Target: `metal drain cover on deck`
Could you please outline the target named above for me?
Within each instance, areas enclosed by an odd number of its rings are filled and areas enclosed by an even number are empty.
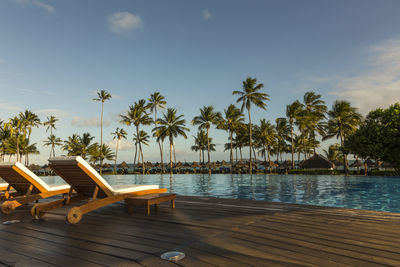
[[[178,261],[184,258],[185,256],[185,254],[181,252],[177,251],[169,251],[171,252],[166,252],[161,255],[161,258],[165,260],[174,261]]]

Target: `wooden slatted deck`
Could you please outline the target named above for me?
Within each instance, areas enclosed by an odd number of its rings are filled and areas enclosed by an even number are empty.
[[[272,203],[254,201],[189,197],[178,196],[175,209],[171,209],[168,203],[161,204],[157,213],[147,216],[139,209],[134,215],[124,212],[124,203],[117,203],[100,209],[86,215],[78,225],[71,226],[66,223],[64,217],[52,214],[46,215],[44,220],[32,220],[29,214],[29,207],[24,207],[9,216],[0,215],[1,222],[17,218],[22,222],[11,225],[0,225],[0,265],[9,266],[156,266],[346,266],[400,266],[400,214]],[[177,250],[185,253],[187,257],[176,263],[161,260],[159,256],[165,251]]]

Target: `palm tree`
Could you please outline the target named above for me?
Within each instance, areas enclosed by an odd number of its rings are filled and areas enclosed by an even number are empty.
[[[157,115],[157,108],[164,109],[166,104],[165,97],[160,94],[160,92],[154,92],[154,93],[150,95],[148,107],[150,110],[150,112],[154,112],[154,127],[156,127]],[[162,173],[164,173],[163,154],[163,146],[161,142],[160,143],[161,140],[158,141],[158,142],[160,153],[161,163],[162,169]]]
[[[68,137],[68,139],[63,141],[64,143],[61,148],[63,151],[67,151],[67,155],[70,156],[75,156],[80,155],[79,150],[78,152],[79,148],[80,138],[78,134],[73,134],[73,135]]]
[[[265,110],[267,106],[265,102],[269,100],[269,95],[265,93],[259,92],[264,86],[262,83],[258,84],[256,78],[248,77],[243,83],[243,91],[233,91],[233,95],[237,95],[241,96],[237,99],[237,103],[242,102],[241,110],[243,113],[243,109],[246,108],[248,112],[249,122],[249,150],[250,148],[249,156],[250,154],[249,171],[252,175],[252,134],[251,111],[251,104],[253,104],[260,108]]]
[[[323,100],[321,100],[321,95],[312,91],[310,92],[306,92],[304,96],[304,114],[307,118],[307,131],[310,139],[315,139],[316,135],[315,131],[318,132],[321,136],[325,136],[326,123],[323,122],[326,113],[328,108]],[[315,147],[314,152],[315,154]]]
[[[296,119],[300,113],[302,109],[302,104],[297,100],[291,104],[286,106],[286,115],[288,119],[290,127],[291,137],[291,151],[292,169],[296,168],[295,167],[294,156],[294,124]]]
[[[186,139],[187,137],[185,132],[190,130],[184,126],[186,122],[183,118],[183,115],[176,116],[177,111],[173,108],[168,108],[166,112],[167,113],[163,113],[163,118],[157,120],[157,124],[158,126],[153,129],[154,134],[158,140],[163,140],[168,137],[170,144],[170,172],[172,175],[172,148],[174,139],[181,135]]]
[[[133,140],[135,141],[135,144],[138,144],[140,148],[141,146],[141,144],[148,145],[149,143],[149,136],[145,131],[141,130],[140,130],[138,134],[134,134]],[[142,173],[145,174],[145,169],[143,153],[142,149],[140,149],[140,154],[142,161]],[[139,162],[139,159],[138,160]]]
[[[199,163],[203,162],[202,161],[202,154],[204,145],[203,140],[206,140],[206,134],[203,130],[199,130],[201,131],[198,131],[196,136],[193,136],[195,143],[192,147],[191,145],[191,150],[196,152],[199,151]],[[203,160],[204,162],[204,159]]]
[[[47,117],[47,121],[42,124],[45,126],[47,126],[46,131],[46,133],[49,129],[50,131],[50,135],[54,134],[53,133],[52,131],[54,128],[54,130],[56,129],[55,124],[58,120],[55,116],[51,115],[50,117]]]
[[[289,138],[290,126],[288,123],[286,118],[278,118],[276,119],[276,123],[277,141],[277,151],[278,160],[279,162],[279,157],[283,151],[284,152],[285,152],[286,144],[286,140],[290,139]]]
[[[95,136],[91,136],[90,133],[85,133],[81,136],[74,134],[70,137],[68,137],[68,140],[64,141],[64,146],[63,144],[62,149],[68,152],[68,156],[80,156],[85,159],[88,157],[86,156],[91,154],[93,150],[96,150],[98,146],[99,147],[98,143],[91,143]],[[99,155],[100,159],[101,155]],[[99,153],[101,153],[100,150]]]
[[[136,136],[140,136],[139,132],[140,130],[140,125],[150,125],[153,121],[147,112],[147,107],[144,99],[142,99],[130,106],[128,111],[124,114],[120,115],[121,119],[121,123],[123,123],[128,126],[133,125],[136,127]],[[139,147],[139,152],[142,153],[141,143],[140,142],[138,143]],[[144,163],[142,163],[142,169],[144,169]],[[136,152],[135,154],[135,159],[136,157]],[[135,160],[134,164],[136,162],[136,158]]]
[[[209,138],[207,142],[207,136],[205,131],[204,130],[200,130],[199,132],[198,130],[197,136],[193,136],[195,140],[195,145],[191,147],[191,150],[196,151],[200,151],[200,159],[199,163],[201,163],[201,161],[204,165],[204,151],[208,150],[208,146],[209,144],[210,151],[216,151],[215,148],[216,144],[212,143],[212,138]],[[203,161],[202,159],[203,157]]]
[[[343,155],[341,151],[341,148],[339,144],[336,143],[329,146],[328,150],[324,150],[327,160],[328,159],[332,162],[339,161],[343,161]]]
[[[32,128],[35,127],[40,127],[38,126],[42,124],[41,123],[39,118],[36,114],[29,110],[25,110],[25,111],[20,113],[19,116],[24,128],[24,135],[29,139],[32,132]]]
[[[127,133],[124,129],[121,128],[121,129],[117,127],[118,128],[114,131],[116,132],[111,133],[113,136],[113,140],[116,140],[116,145],[115,160],[114,169],[114,173],[116,173],[117,156],[118,151],[119,143],[121,139],[126,139]]]
[[[213,106],[204,106],[204,107],[200,109],[200,116],[198,116],[194,117],[192,121],[192,125],[199,125],[198,129],[200,130],[204,129],[206,130],[207,142],[208,160],[208,164],[209,174],[211,174],[210,150],[209,133],[209,132],[211,125],[218,125],[222,117],[220,112],[215,112]]]
[[[103,162],[104,159],[109,160],[114,160],[115,155],[112,151],[108,145],[104,144],[101,146],[97,143],[95,143],[90,151],[89,156],[90,154],[90,159],[89,157],[90,162],[95,163],[98,161]]]
[[[6,153],[6,149],[5,145],[7,141],[8,140],[10,139],[12,135],[11,136],[11,131],[9,127],[7,127],[7,124],[3,124],[3,121],[1,121],[0,133],[1,147],[2,159],[4,162],[4,158]]]
[[[328,130],[327,134],[323,137],[323,141],[324,140],[334,137],[339,138],[342,151],[344,152],[344,142],[347,137],[348,136],[356,131],[357,127],[361,123],[362,119],[362,115],[358,112],[356,108],[351,106],[351,105],[348,101],[344,101],[336,100],[332,106],[332,109],[328,113],[329,118],[328,125]],[[343,153],[344,155],[344,169],[347,174],[348,168],[347,153]]]
[[[12,117],[6,125],[6,126],[10,131],[11,135],[15,137],[16,145],[16,154],[17,160],[19,163],[20,159],[20,149],[19,147],[20,137],[23,132],[23,125],[21,119],[16,116]]]
[[[221,118],[220,122],[218,126],[219,129],[222,129],[227,131],[229,135],[230,145],[230,171],[232,174],[233,166],[233,134],[240,126],[241,128],[244,121],[244,114],[234,105],[232,104],[228,106],[228,107],[224,112],[225,117]]]
[[[37,150],[36,143],[30,144],[29,139],[25,137],[23,135],[19,137],[21,138],[19,146],[20,146],[20,158],[22,158],[22,155],[25,155],[25,163],[24,163],[27,167],[29,164],[29,159],[28,155],[31,154],[39,154],[41,153]]]
[[[106,100],[110,100],[112,97],[112,95],[106,91],[104,90],[100,90],[102,91],[97,92],[97,98],[94,98],[93,101],[97,101],[102,103],[101,108],[101,134],[100,147],[102,147],[103,143],[103,117],[104,103]],[[102,158],[103,158],[101,154],[102,152],[101,148],[100,151],[100,174],[102,174]]]
[[[51,148],[49,158],[53,155],[54,158],[55,156],[55,146],[60,146],[62,145],[62,141],[61,138],[56,137],[56,136],[52,134],[47,138],[48,139],[44,141],[44,145],[47,146],[51,146]]]
[[[267,156],[268,158],[268,162],[272,161],[271,160],[270,157],[272,150],[272,149],[276,142],[277,136],[276,130],[274,126],[268,121],[267,122],[265,118],[260,120],[260,125],[257,125],[255,130],[255,134],[259,143],[258,145],[261,147],[261,151],[260,151],[264,158],[264,162],[267,162]]]

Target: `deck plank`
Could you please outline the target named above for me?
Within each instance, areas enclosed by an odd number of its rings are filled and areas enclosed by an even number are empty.
[[[72,226],[65,223],[65,217],[53,214],[46,215],[42,220],[32,220],[29,213],[30,206],[20,207],[15,213],[8,216],[1,213],[0,221],[18,219],[22,222],[11,225],[0,225],[0,266],[114,266],[118,265],[129,266],[380,266],[385,265],[400,266],[400,214],[383,212],[368,211],[265,202],[259,201],[177,196],[176,209],[171,209],[169,203],[160,204],[157,212],[152,210],[150,216],[145,216],[139,207],[133,214],[125,213],[123,202],[113,204],[86,214],[80,224]],[[184,252],[187,257],[176,263],[159,259],[162,253],[175,250]],[[67,212],[64,208],[57,211],[61,214]]]

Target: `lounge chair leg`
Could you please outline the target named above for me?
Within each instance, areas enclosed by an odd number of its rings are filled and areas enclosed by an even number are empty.
[[[146,206],[146,215],[149,216],[150,214],[150,206],[148,203]]]
[[[171,208],[175,208],[175,200],[171,200]]]
[[[1,211],[5,214],[11,214],[15,210],[17,206],[15,202],[13,201],[8,201],[4,202],[1,206]]]
[[[70,209],[67,214],[66,219],[69,224],[77,224],[82,218],[83,214],[80,208],[78,207],[74,207]]]

